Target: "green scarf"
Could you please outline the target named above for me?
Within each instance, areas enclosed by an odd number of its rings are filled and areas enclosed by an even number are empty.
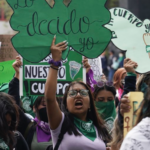
[[[82,134],[92,141],[94,141],[96,138],[96,131],[94,126],[93,121],[89,120],[88,122],[85,122],[75,117],[74,118],[74,123],[75,125]]]
[[[114,102],[114,99],[113,101],[103,102],[95,101],[95,105],[99,114],[103,119],[105,122],[109,132],[110,132],[113,127],[113,123],[116,116],[116,110]]]
[[[0,138],[0,150],[9,150],[9,148],[3,140],[4,139]]]

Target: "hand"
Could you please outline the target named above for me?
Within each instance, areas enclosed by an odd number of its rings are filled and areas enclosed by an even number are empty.
[[[131,107],[130,104],[129,106],[130,102],[127,95],[124,95],[122,99],[121,98],[120,112],[123,117],[124,115],[124,113],[130,112]]]
[[[101,76],[101,80],[103,81],[107,81],[106,77],[103,73]]]
[[[111,150],[111,147],[106,147],[106,150]]]
[[[144,35],[143,33],[143,38],[145,45],[150,45],[150,33],[145,33]]]
[[[20,56],[17,56],[15,61],[12,65],[16,73],[15,72],[15,77],[19,79],[19,69],[22,65],[21,58]]]
[[[51,46],[50,50],[51,50],[53,60],[56,61],[60,61],[62,56],[62,51],[66,50],[67,48],[68,42],[65,41],[57,44],[55,46],[56,36],[54,36]]]
[[[137,69],[138,64],[130,59],[128,58],[124,60],[124,67],[126,71],[127,72],[136,73],[135,70],[136,67]]]
[[[90,66],[87,58],[85,56],[82,62],[84,66],[85,69],[86,67],[86,73],[88,73],[91,68],[91,66]]]

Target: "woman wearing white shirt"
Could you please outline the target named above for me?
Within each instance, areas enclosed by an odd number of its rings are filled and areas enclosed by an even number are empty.
[[[49,122],[52,134],[53,146],[54,148],[56,144],[58,139],[64,119],[66,116],[65,122],[67,129],[68,129],[63,138],[58,150],[78,150],[76,149],[85,150],[106,150],[106,148],[105,143],[110,142],[111,138],[105,126],[103,121],[98,115],[94,105],[94,101],[92,95],[92,94],[89,88],[85,83],[81,82],[75,82],[71,83],[67,89],[65,94],[64,95],[63,102],[65,113],[61,112],[56,100],[57,77],[58,67],[60,66],[60,62],[62,54],[62,50],[63,51],[66,49],[67,43],[65,42],[60,43],[55,45],[55,43],[56,37],[54,37],[51,47],[51,51],[53,60],[50,61],[51,65],[46,83],[45,90],[45,95],[47,103],[47,110]]]
[[[145,96],[140,109],[140,113],[138,117],[137,124],[132,130],[128,133],[123,142],[120,150],[146,150],[150,149],[150,88],[148,88],[146,92]],[[124,99],[128,100],[127,96],[124,96]]]

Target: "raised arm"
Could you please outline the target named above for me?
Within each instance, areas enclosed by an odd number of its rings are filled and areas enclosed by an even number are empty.
[[[56,100],[56,94],[57,84],[57,80],[58,66],[54,63],[50,66],[48,77],[46,81],[45,90],[45,96],[47,104],[47,110],[49,122],[50,126],[52,130],[56,129],[59,125],[62,119],[62,114],[60,109]],[[55,45],[56,37],[54,37],[54,38],[51,45],[51,49],[52,57],[54,62],[59,62],[61,59],[62,55],[62,51],[66,50],[67,46],[67,45],[66,41],[60,43]]]
[[[19,110],[19,121],[18,125],[17,130],[23,134],[21,135],[24,135],[28,125],[31,121],[24,113],[21,109],[21,103],[20,105],[21,99],[20,101],[19,86],[19,68],[20,68],[22,64],[21,59],[19,56],[17,56],[15,61],[12,66],[13,66],[14,70],[15,70],[15,74],[14,78],[10,81],[9,85],[9,89],[8,94],[12,95],[13,96],[15,101],[16,101],[16,104],[20,107]]]
[[[88,58],[84,57],[83,62],[82,60],[83,65],[86,70],[86,73],[88,73],[91,68],[91,67],[88,61]]]
[[[12,65],[15,71],[15,75],[13,79],[10,81],[9,85],[9,89],[8,94],[12,95],[13,96],[15,100],[17,105],[20,106],[20,102],[19,87],[19,68],[20,68],[22,64],[21,59],[19,56],[17,56],[15,61]]]
[[[124,67],[127,73],[127,76],[125,78],[125,82],[124,91],[122,97],[123,97],[120,102],[118,112],[118,120],[121,126],[122,124],[123,126],[123,115],[125,112],[129,112],[130,110],[129,102],[128,97],[129,96],[125,95],[132,91],[135,91],[136,87],[136,75],[135,68],[138,66],[137,63],[132,61],[132,60],[128,58],[124,60]]]

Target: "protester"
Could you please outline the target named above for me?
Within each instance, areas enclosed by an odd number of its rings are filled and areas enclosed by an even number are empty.
[[[33,111],[35,112],[36,116],[34,119],[34,122],[31,122],[31,121],[20,108],[19,113],[19,117],[20,119],[19,124],[17,129],[20,131],[25,138],[29,146],[30,150],[40,150],[45,149],[50,145],[52,145],[52,141],[48,123],[48,119],[46,109],[46,103],[44,97],[38,97],[33,104]],[[17,105],[21,107],[19,91],[19,69],[22,64],[21,62],[21,58],[20,57],[16,57],[16,61],[13,64],[13,66],[15,70],[15,76],[9,84],[9,94],[13,96],[14,96],[14,100],[16,101]]]
[[[95,87],[94,94],[93,92],[95,103],[95,107],[96,105],[97,110],[100,115],[104,120],[108,128],[108,131],[111,132],[116,115],[115,100],[116,91],[113,85],[113,82],[104,81],[100,81],[100,83],[99,81]]]
[[[101,78],[101,81],[97,83],[95,80],[95,83],[94,89],[92,88],[95,102],[95,105],[99,114],[103,119],[105,122],[109,132],[110,132],[113,126],[113,123],[116,116],[115,104],[114,103],[116,92],[116,91],[113,85],[113,82],[109,82],[105,79],[107,78]],[[95,79],[90,79],[94,77],[92,75],[92,77],[88,75],[89,71],[91,71],[91,69],[87,59],[85,58],[84,57],[83,64],[86,69],[87,77],[88,80],[89,77],[89,80],[93,80]],[[94,85],[90,84],[90,87]],[[90,82],[87,80],[87,84],[88,83]]]
[[[137,63],[128,58],[124,60],[124,67],[127,73],[126,77],[125,78],[124,92],[123,92],[122,96],[132,91],[135,91],[136,87],[136,75],[135,68],[138,66]],[[123,127],[123,115],[125,112],[129,112],[130,110],[129,101],[127,101],[123,98],[122,98],[119,105],[118,116],[118,120],[120,124],[121,127]]]
[[[122,68],[124,64],[124,58],[125,60],[124,53],[122,52],[120,52],[119,55],[118,61],[117,59],[119,66],[118,64],[118,68]]]
[[[127,100],[128,96],[126,95],[125,94],[126,94],[130,92],[136,91],[140,91],[144,93],[145,94],[147,88],[150,82],[149,83],[150,75],[148,73],[146,74],[141,75],[138,79],[137,83],[136,84],[137,77],[137,73],[136,75],[135,68],[137,67],[137,63],[136,63],[129,59],[125,59],[125,61],[124,68],[125,68],[127,72],[127,76],[125,78],[125,82],[124,91],[123,95],[124,95],[125,95],[122,99],[121,100],[119,109],[118,114],[119,120],[121,127],[123,124],[123,117],[122,117],[125,112],[129,112],[130,110],[129,101]]]
[[[115,72],[116,69],[118,68],[117,57],[115,57],[114,52],[112,49],[111,51],[109,51],[108,65],[109,74],[108,75],[108,81],[112,81],[113,80],[113,76]]]
[[[140,122],[131,130],[129,132],[125,138],[123,142],[120,150],[128,150],[132,149],[139,150],[145,150],[149,149],[150,143],[150,89],[149,87],[145,95],[143,103],[141,108],[140,117],[139,115],[140,119],[139,120]],[[128,100],[128,98],[125,99]]]
[[[13,102],[12,97],[11,97],[8,95],[2,92],[0,94],[0,145],[2,145],[1,149],[13,150],[15,143],[14,133],[13,132],[16,128],[18,120],[18,110],[16,104]]]
[[[107,58],[105,54],[105,50],[100,56],[102,64],[102,70],[103,74],[107,77],[108,75],[108,69]]]
[[[63,103],[65,112],[62,112],[59,107],[56,100],[57,77],[58,70],[61,65],[60,61],[62,56],[62,51],[66,50],[66,43],[64,42],[55,45],[56,36],[54,38],[51,47],[51,51],[53,60],[48,61],[51,65],[46,83],[45,90],[45,96],[47,104],[47,109],[48,117],[52,135],[53,143],[53,147],[57,146],[57,150],[64,150],[68,149],[75,150],[79,149],[82,150],[91,149],[95,150],[99,149],[104,150],[106,149],[105,143],[110,142],[111,138],[107,131],[102,120],[98,115],[95,107],[94,102],[91,91],[88,86],[84,83],[79,81],[72,82],[67,89],[64,95],[63,99]],[[60,136],[61,130],[64,126],[65,123],[65,129],[67,128],[66,132],[63,130],[63,136]],[[59,141],[59,146],[58,144]]]
[[[137,120],[137,125],[129,132],[125,138],[121,147],[121,150],[132,149],[141,150],[139,149],[147,150],[147,148],[149,145],[149,130],[150,132],[149,123],[149,103],[150,97],[149,95],[150,89],[147,90],[149,83],[149,75],[147,74],[140,76],[137,83],[137,90],[143,92],[145,96],[143,101],[139,108],[140,112],[140,113]],[[136,77],[134,68],[136,68],[137,64],[128,59],[127,60],[125,67],[128,73],[129,71],[130,73],[130,77],[127,78],[129,79],[125,81],[125,88],[123,89],[127,90],[123,93],[127,93],[131,91],[135,91],[136,81]],[[129,100],[127,95],[124,95],[122,99],[121,100],[120,111],[117,112],[119,112],[123,115],[125,112],[129,112],[131,107],[129,105]],[[122,125],[123,120],[121,117],[121,115],[119,114],[120,118],[120,122]]]
[[[19,114],[17,106],[14,101],[12,97],[6,93],[0,92],[0,150],[21,150],[28,150],[28,148],[27,144],[22,136],[19,132],[16,132],[17,125],[19,121]]]
[[[113,79],[114,87],[116,88],[117,92],[118,99],[120,102],[121,97],[123,93],[123,90],[125,82],[124,77],[125,79],[126,74],[126,70],[123,68],[119,68],[115,73]]]

